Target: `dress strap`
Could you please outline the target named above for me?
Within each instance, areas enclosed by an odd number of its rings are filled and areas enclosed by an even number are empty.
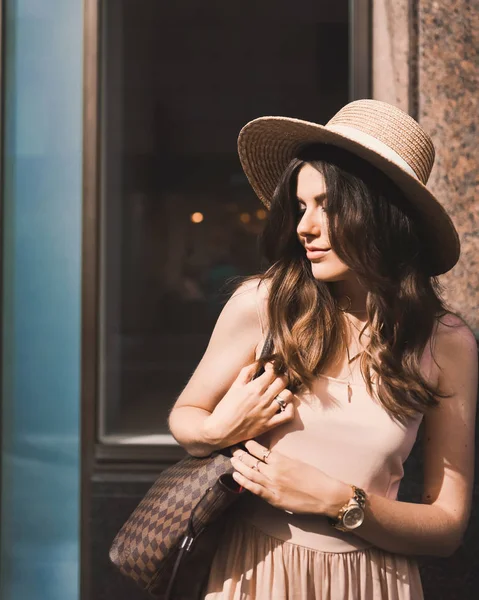
[[[260,291],[260,285],[267,285],[262,280],[258,284],[255,297],[255,304],[261,331],[261,338],[258,343],[256,355],[258,357],[267,340],[269,332],[269,328],[265,322],[264,307],[264,300]]]
[[[266,282],[261,280],[257,286],[257,290],[255,298],[255,303],[259,321],[261,330],[262,337],[264,338],[267,333],[269,329],[267,322],[265,322],[265,314],[264,310],[265,306],[264,304],[266,300],[263,293],[262,294],[260,290],[260,286],[265,286],[265,289],[269,291]]]

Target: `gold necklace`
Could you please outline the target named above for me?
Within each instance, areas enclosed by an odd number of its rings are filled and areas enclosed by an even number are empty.
[[[351,377],[352,379],[351,363],[363,353],[363,351],[361,351],[356,354],[352,357],[350,357],[349,353],[349,349],[347,345],[346,348],[348,360],[348,363],[349,375],[347,379],[347,393],[348,401],[350,404],[352,397],[352,390]]]
[[[367,328],[369,324],[367,321],[361,329],[350,319],[346,317],[349,324],[353,326],[359,333],[360,335],[359,337],[361,337],[361,335],[366,335],[368,337],[370,336],[364,332]]]
[[[346,349],[348,361],[348,365],[349,375],[344,379],[337,379],[337,381],[341,381],[347,383],[347,393],[348,403],[350,403],[352,398],[352,385],[351,381],[352,377],[351,363],[364,353],[364,350],[362,350],[357,353],[352,357],[350,356],[348,344],[346,344]],[[360,333],[360,337],[367,325],[367,322],[361,331],[351,320],[346,317],[346,319],[350,325],[351,325]],[[351,305],[351,300],[348,295],[346,297],[349,302],[349,308]],[[343,309],[338,305],[339,310],[344,312],[348,309]],[[363,312],[361,311],[355,311],[358,312]]]
[[[352,390],[351,377],[352,379],[351,363],[364,353],[364,350],[359,351],[352,357],[350,357],[349,348],[346,343],[346,349],[348,361],[349,376],[348,376],[347,380],[348,402],[351,402],[352,396]],[[353,321],[346,317],[348,323],[354,327],[360,334],[358,340],[358,342],[367,327],[368,323],[367,322],[361,330]]]
[[[364,312],[364,309],[356,310],[351,310],[352,302],[351,298],[347,295],[344,295],[336,301],[337,306],[340,311],[344,313],[348,312],[349,313],[360,313]],[[341,306],[343,299],[346,300],[347,304],[346,306]]]

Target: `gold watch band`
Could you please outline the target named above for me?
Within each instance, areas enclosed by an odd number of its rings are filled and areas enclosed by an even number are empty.
[[[361,488],[358,487],[351,484],[350,484],[353,490],[354,495],[353,498],[357,501],[361,508],[365,508],[366,501],[367,495],[366,497],[366,492]]]
[[[350,530],[342,524],[343,516],[347,509],[350,508],[351,504],[357,504],[360,508],[364,510],[366,503],[367,496],[364,490],[352,484],[349,484],[353,491],[353,495],[340,509],[336,518],[328,518],[330,524],[334,527],[340,530],[346,532]]]

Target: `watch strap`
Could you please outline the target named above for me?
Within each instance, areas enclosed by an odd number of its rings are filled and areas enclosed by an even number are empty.
[[[353,495],[340,509],[336,518],[332,518],[328,517],[329,523],[334,527],[339,530],[347,532],[351,529],[346,528],[343,523],[343,516],[346,511],[350,506],[355,504],[364,510],[366,503],[366,493],[363,489],[353,485],[354,484],[350,484],[353,491]]]
[[[358,487],[351,484],[350,484],[352,488],[354,493],[353,498],[356,500],[360,507],[364,509],[366,504],[366,492],[362,489]]]

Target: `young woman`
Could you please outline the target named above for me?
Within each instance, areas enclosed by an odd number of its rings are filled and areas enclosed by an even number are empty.
[[[443,307],[435,276],[452,268],[460,255],[457,234],[443,208],[425,186],[435,158],[430,138],[409,115],[385,103],[364,99],[347,105],[325,126],[282,117],[263,117],[244,126],[239,139],[240,160],[253,188],[270,210],[263,238],[264,251],[272,266],[263,274],[245,281],[227,302],[219,318],[204,357],[171,412],[169,422],[173,436],[192,454],[200,457],[231,444],[236,481],[250,492],[224,533],[211,568],[205,599],[420,600],[423,596],[415,555],[450,556],[460,544],[469,518],[472,492],[477,374],[476,339],[461,319]],[[424,420],[424,490],[421,505],[397,501],[404,464]],[[267,332],[275,343],[263,375],[252,380]]]

